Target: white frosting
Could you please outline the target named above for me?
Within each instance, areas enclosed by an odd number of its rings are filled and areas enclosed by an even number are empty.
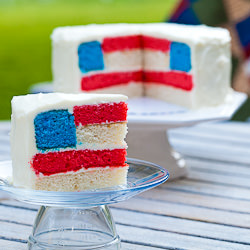
[[[218,105],[224,102],[226,98],[231,92],[230,84],[231,62],[231,56],[230,45],[229,43],[223,44],[209,43],[207,44],[203,43],[199,43],[193,49],[192,57],[193,79],[195,85],[193,90],[194,94],[193,99],[194,107],[197,108],[201,106],[213,106]]]
[[[171,41],[175,41],[190,44],[206,43],[223,44],[229,43],[231,39],[229,33],[226,29],[220,28],[211,27],[203,25],[185,25],[169,23],[154,23],[150,24],[143,25],[143,34],[146,35],[158,37],[167,39]]]
[[[54,30],[51,37],[54,44],[58,44],[63,45],[62,42],[74,44],[78,44],[87,41],[96,40],[101,42],[104,37],[109,36],[114,36],[135,35],[140,34],[141,30],[141,24],[127,24],[107,24],[103,25],[97,24],[93,24],[82,26],[73,26],[59,27]]]
[[[205,42],[225,43],[230,41],[229,33],[226,29],[220,28],[209,27],[204,25],[185,25],[169,23],[158,23],[136,24],[131,24],[122,23],[118,24],[93,24],[82,26],[73,26],[59,27],[54,30],[51,37],[54,44],[59,43],[61,44],[65,42],[72,43],[77,43],[86,41],[90,41],[94,39],[101,42],[103,38],[107,36],[111,37],[114,36],[121,36],[142,34],[147,35],[153,35],[159,37],[166,38],[170,40],[190,43]]]
[[[53,49],[52,63],[54,80],[54,90],[62,92],[81,92],[80,84],[82,75],[79,68],[77,50],[79,45],[83,42],[96,40],[102,42],[104,37],[121,36],[140,34],[167,39],[171,41],[182,42],[188,45],[191,50],[191,59],[192,69],[189,73],[193,75],[194,89],[183,96],[191,96],[186,101],[182,100],[183,94],[178,95],[168,100],[174,103],[183,105],[192,108],[196,108],[203,106],[217,105],[224,102],[225,98],[231,92],[230,85],[231,63],[230,40],[231,40],[228,30],[221,28],[215,28],[202,25],[186,25],[163,23],[152,23],[150,24],[113,24],[97,25],[95,24],[83,26],[63,27],[55,29],[52,35]],[[114,52],[104,56],[105,68],[102,72],[121,71],[119,70],[128,71],[132,69],[137,70],[139,60],[134,53],[138,53],[138,50],[131,50],[129,56],[120,52]],[[161,52],[145,50],[145,54],[142,54],[142,66],[148,70],[169,70],[169,56]],[[138,91],[135,96],[133,91],[126,90],[126,85],[123,85],[97,90],[97,92],[116,93],[124,93],[130,97],[138,97]],[[147,93],[150,88],[153,92],[149,94],[152,97],[162,99],[163,95],[170,96],[174,91],[156,94],[158,90],[154,91],[149,87]],[[183,92],[183,90],[175,88],[174,93]],[[93,71],[85,75],[97,73]],[[165,90],[173,88],[160,88]]]
[[[127,97],[123,95],[101,94],[73,94],[51,93],[49,94],[34,94],[23,96],[17,96],[13,97],[12,102],[11,131],[10,135],[13,170],[13,179],[14,185],[30,187],[34,186],[36,176],[34,172],[30,167],[31,160],[34,155],[39,152],[36,146],[34,126],[34,119],[38,113],[55,109],[67,109],[73,114],[73,106],[78,105],[88,105],[104,103],[115,103],[127,100]],[[83,145],[77,145],[76,149],[84,149],[87,147]],[[101,147],[97,148],[92,145],[91,149],[102,149]],[[122,148],[126,148],[126,143],[120,147]],[[111,150],[115,145],[109,145]]]
[[[54,93],[43,94],[42,93],[38,94],[31,94],[23,96],[14,96],[12,100],[12,113],[15,117],[19,117],[28,114],[37,114],[41,112],[53,109],[67,109],[72,110],[72,107],[76,105],[91,105],[103,103],[115,103],[123,101],[123,102],[127,101],[128,97],[124,95],[106,94],[82,94],[84,93],[76,94]]]

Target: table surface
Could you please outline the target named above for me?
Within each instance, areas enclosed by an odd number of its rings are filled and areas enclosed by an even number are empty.
[[[250,249],[250,123],[225,122],[216,124],[212,123],[189,128],[176,129],[169,131],[170,141],[176,150],[183,154],[189,167],[188,177],[171,182],[167,182],[156,188],[141,194],[127,201],[112,205],[111,209],[116,222],[117,230],[122,240],[122,249],[155,250],[160,249],[191,250],[200,249],[204,250],[219,249]],[[0,193],[0,250],[21,250],[27,248],[26,241],[32,229],[33,221],[36,215],[38,207],[12,200]],[[0,160],[6,160],[10,158],[9,138],[8,134],[10,127],[9,122],[0,122]]]

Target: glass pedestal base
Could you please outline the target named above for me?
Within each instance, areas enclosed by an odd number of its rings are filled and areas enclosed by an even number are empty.
[[[113,219],[108,206],[100,206],[88,208],[66,208],[42,206],[39,211],[34,224],[32,235],[30,235],[28,242],[28,250],[55,250],[62,249],[73,250],[86,249],[90,250],[95,249],[100,249],[116,250],[120,249],[120,239],[117,233]]]
[[[159,185],[166,181],[169,176],[168,171],[153,163],[135,159],[127,159],[127,163],[129,167],[127,179],[127,184],[108,188],[81,191],[77,192],[63,192],[36,190],[20,188],[13,185],[9,178],[2,174],[8,169],[9,173],[12,173],[12,161],[0,162],[0,189],[6,192],[14,198],[20,201],[33,204],[40,205],[41,207],[38,213],[33,227],[33,231],[28,240],[28,250],[71,250],[100,250],[104,249],[111,250],[116,250],[120,249],[120,239],[117,234],[113,218],[107,205],[110,204],[124,201],[136,195]]]

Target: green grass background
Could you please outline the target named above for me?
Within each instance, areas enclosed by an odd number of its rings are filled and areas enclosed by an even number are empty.
[[[66,0],[0,0],[0,99],[0,120],[9,119],[11,111],[10,102],[13,95],[19,95],[28,93],[29,87],[33,84],[38,82],[49,81],[52,79],[51,70],[51,46],[50,35],[53,29],[58,26],[77,25],[92,23],[104,23],[127,22],[133,23],[144,22],[157,22],[165,20],[173,8],[177,0]],[[236,115],[236,119],[242,119],[250,113],[244,109],[242,114]]]

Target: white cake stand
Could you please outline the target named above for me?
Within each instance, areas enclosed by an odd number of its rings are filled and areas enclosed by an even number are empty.
[[[0,162],[0,190],[6,191],[14,198],[23,202],[40,205],[41,207],[38,213],[33,226],[33,230],[28,240],[28,250],[82,250],[86,249],[91,250],[98,249],[120,249],[120,238],[116,231],[115,224],[110,211],[107,205],[123,201],[128,199],[138,194],[163,183],[168,179],[168,172],[163,168],[155,164],[134,159],[128,159],[127,163],[129,164],[128,181],[127,185],[106,189],[90,190],[78,192],[63,192],[41,191],[20,188],[14,187],[11,183],[12,164],[11,161]]]
[[[192,126],[204,122],[211,121],[228,120],[245,101],[247,97],[246,94],[234,92],[228,98],[225,103],[219,106],[207,108],[203,108],[196,110],[192,110],[188,109],[161,101],[144,97],[142,98],[130,99],[128,102],[129,109],[128,114],[128,128],[129,132],[126,138],[128,145],[128,156],[154,162],[168,169],[170,176],[170,180],[187,175],[188,171],[185,162],[179,153],[173,150],[169,142],[167,130],[172,128]]]

